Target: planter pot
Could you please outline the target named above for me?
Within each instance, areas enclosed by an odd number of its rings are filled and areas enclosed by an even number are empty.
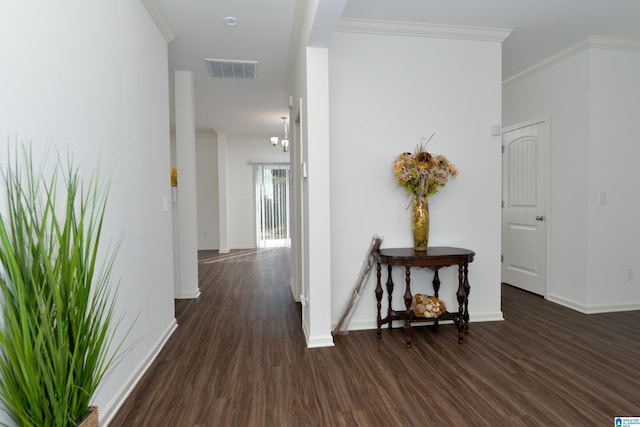
[[[89,408],[89,412],[86,418],[77,425],[77,427],[99,427],[98,407],[93,406]]]

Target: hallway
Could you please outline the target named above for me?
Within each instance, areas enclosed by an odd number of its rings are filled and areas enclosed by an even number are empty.
[[[284,249],[234,251],[221,257],[214,251],[200,252],[200,284],[202,295],[198,300],[177,300],[176,311],[179,327],[109,427],[294,426],[531,426],[612,425],[614,415],[640,415],[640,373],[636,367],[640,356],[640,311],[585,316],[509,286],[503,286],[503,322],[472,323],[464,344],[458,345],[453,325],[443,325],[437,334],[427,328],[415,328],[413,349],[405,349],[402,329],[384,330],[381,340],[376,339],[374,330],[353,332],[335,338],[335,348],[306,349],[300,325],[300,314],[288,285],[288,251]]]

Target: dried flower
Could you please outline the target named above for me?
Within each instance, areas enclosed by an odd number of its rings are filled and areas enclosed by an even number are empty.
[[[428,139],[422,137],[420,146],[417,146],[414,153],[402,153],[393,161],[393,170],[399,184],[406,189],[408,193],[412,196],[425,194],[429,196],[437,193],[440,187],[443,187],[447,182],[449,178],[456,178],[458,174],[457,168],[442,155],[434,155],[426,151],[426,146],[435,134]]]

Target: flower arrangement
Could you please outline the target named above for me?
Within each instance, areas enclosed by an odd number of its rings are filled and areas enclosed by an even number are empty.
[[[431,196],[437,193],[439,189],[445,185],[450,178],[456,178],[458,174],[457,168],[443,155],[435,155],[426,151],[426,146],[435,134],[432,134],[429,140],[423,137],[420,144],[413,154],[406,152],[399,155],[393,162],[393,170],[399,184],[406,189],[410,196],[423,195]]]

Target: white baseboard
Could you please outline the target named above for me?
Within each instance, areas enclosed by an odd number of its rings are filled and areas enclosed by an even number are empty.
[[[350,321],[348,325],[344,325],[348,331],[367,330],[377,329],[377,323],[375,319],[374,320],[354,321]],[[337,321],[336,324],[332,324],[333,328],[337,325]]]
[[[201,293],[198,287],[195,291],[189,292],[179,292],[174,294],[174,298],[177,299],[197,299],[200,295]]]
[[[323,336],[318,336],[314,337],[310,336],[310,335],[306,326],[303,321],[302,325],[306,343],[308,348],[334,347],[333,336],[330,334]]]
[[[470,313],[470,323],[477,322],[481,322],[500,321],[504,320],[503,313],[501,311],[493,313]],[[369,320],[351,321],[347,327],[347,331],[368,330],[372,330],[377,328],[377,323],[375,319],[373,320]],[[394,327],[403,327],[403,321],[394,321],[392,325]],[[441,321],[440,324],[454,323],[452,321]],[[388,328],[388,325],[384,325],[383,328]]]
[[[327,335],[311,337],[307,337],[307,348],[333,347],[335,345],[333,340],[333,336],[330,334]]]
[[[120,408],[156,358],[161,350],[178,326],[176,319],[174,318],[147,354],[147,355],[133,372],[130,376],[128,380],[124,383],[116,394],[112,401],[103,408],[99,408],[100,425],[107,427]]]
[[[470,323],[477,322],[482,322],[503,321],[504,319],[503,314],[500,310],[499,312],[479,313],[474,312],[470,313],[470,317],[469,321]]]
[[[231,248],[231,250],[241,250],[252,249],[256,249],[256,245],[246,245],[240,244],[238,245],[233,245]]]
[[[628,304],[600,305],[584,305],[576,302],[553,294],[546,295],[547,300],[577,311],[584,314],[594,314],[612,312],[631,311],[640,310],[640,302],[636,302]]]
[[[219,248],[218,246],[210,245],[201,245],[203,246],[199,246],[197,250],[200,251],[208,251],[219,250]]]
[[[310,342],[309,341],[309,335],[308,331],[307,326],[304,321],[303,323],[302,321],[302,327],[305,340],[306,343]]]

